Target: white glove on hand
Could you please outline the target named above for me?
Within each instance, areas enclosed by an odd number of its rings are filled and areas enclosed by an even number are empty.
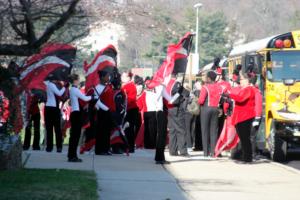
[[[172,104],[177,100],[180,95],[179,93],[176,93],[172,98],[170,102]]]
[[[253,121],[252,126],[254,127],[259,126],[259,122],[257,121]]]

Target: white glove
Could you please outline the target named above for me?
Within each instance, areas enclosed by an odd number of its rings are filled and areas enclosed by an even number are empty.
[[[252,126],[254,127],[259,125],[259,122],[257,121],[253,121]]]
[[[180,95],[179,93],[176,93],[172,98],[170,102],[172,104],[177,100]]]

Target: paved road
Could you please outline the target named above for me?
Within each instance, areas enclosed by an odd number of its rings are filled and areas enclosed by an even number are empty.
[[[300,171],[291,168],[281,164],[271,162],[270,160],[264,159],[258,161],[253,164],[240,164],[226,158],[226,157],[219,159],[204,159],[201,153],[193,153],[192,157],[188,158],[176,157],[168,157],[172,164],[164,167],[176,178],[181,188],[189,195],[189,199],[194,200],[228,200],[280,200],[284,199],[293,200],[299,200],[300,198],[299,190],[300,186]]]
[[[283,164],[285,164],[286,165],[294,168],[300,170],[300,153],[290,153],[288,156],[287,162]]]

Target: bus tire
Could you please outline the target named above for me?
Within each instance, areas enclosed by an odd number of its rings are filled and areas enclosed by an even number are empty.
[[[278,162],[282,162],[286,161],[287,155],[287,142],[281,139],[276,133],[275,124],[274,120],[272,120],[270,128],[270,156],[272,160]]]

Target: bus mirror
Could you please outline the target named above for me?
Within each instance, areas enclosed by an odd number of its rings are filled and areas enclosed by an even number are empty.
[[[283,81],[284,85],[289,86],[290,86],[294,85],[295,81],[295,79],[283,79]]]

